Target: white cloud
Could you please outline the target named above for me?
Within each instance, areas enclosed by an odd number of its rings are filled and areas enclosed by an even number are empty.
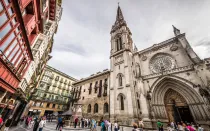
[[[74,77],[78,78],[85,77],[109,67],[110,43],[110,33],[111,27],[114,23],[116,17],[117,3],[119,0],[108,0],[104,1],[94,0],[65,0],[63,3],[63,15],[60,23],[59,24],[58,31],[56,35],[52,54],[53,58],[50,60],[49,64],[58,69]],[[186,32],[186,36],[189,42],[201,58],[208,57],[210,56],[210,48],[208,44],[210,40],[210,18],[208,17],[210,13],[210,1],[206,0],[199,1],[195,0],[173,0],[175,1],[167,0],[159,0],[161,1],[153,0],[120,0],[120,4],[125,19],[133,35],[133,40],[134,42],[140,50],[165,40],[173,36],[172,24],[181,30],[181,32]]]

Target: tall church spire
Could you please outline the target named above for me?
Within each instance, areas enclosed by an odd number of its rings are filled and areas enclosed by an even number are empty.
[[[116,20],[113,26],[112,25],[111,33],[112,33],[118,29],[123,26],[127,26],[126,21],[124,19],[123,14],[119,5],[119,2],[118,4],[117,12],[116,19]]]

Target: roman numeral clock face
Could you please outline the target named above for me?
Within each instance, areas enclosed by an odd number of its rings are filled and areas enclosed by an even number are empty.
[[[171,70],[171,69],[175,68],[175,61],[171,56],[163,54],[161,54],[154,56],[150,61],[150,69],[153,73],[157,73],[162,72],[167,70]]]

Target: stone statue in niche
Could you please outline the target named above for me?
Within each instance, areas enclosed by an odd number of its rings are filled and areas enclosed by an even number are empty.
[[[137,78],[141,76],[141,72],[139,64],[137,63],[135,68],[136,70],[135,77]]]

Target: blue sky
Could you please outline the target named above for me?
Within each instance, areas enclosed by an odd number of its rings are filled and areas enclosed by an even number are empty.
[[[158,0],[84,0],[63,0],[62,7],[63,5],[63,12],[61,20],[59,24],[58,31],[55,36],[52,54],[53,58],[49,61],[49,65],[69,75],[78,79],[86,77],[92,74],[107,68],[109,69],[110,63],[109,59],[110,51],[110,30],[115,21],[117,9],[117,4],[119,1],[125,19],[133,35],[132,38],[139,50],[143,49],[170,38],[174,36],[172,26],[175,25],[182,33],[186,33],[186,36],[189,42],[197,54],[202,58],[210,57],[210,16],[209,18],[210,10],[210,0]]]

